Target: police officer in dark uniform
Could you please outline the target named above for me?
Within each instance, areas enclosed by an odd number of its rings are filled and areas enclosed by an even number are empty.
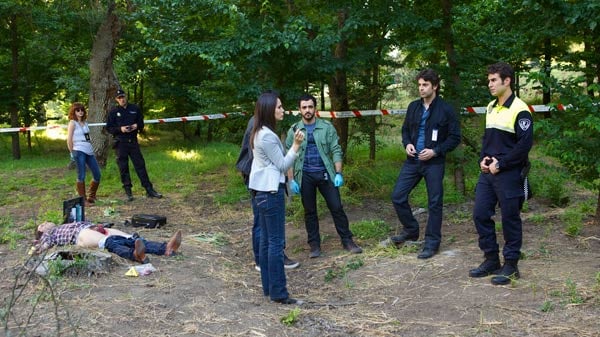
[[[501,62],[488,66],[488,87],[492,95],[497,98],[487,106],[486,125],[480,157],[480,167],[481,171],[476,188],[473,218],[479,237],[479,247],[483,251],[485,260],[480,266],[469,271],[469,277],[481,277],[496,274],[490,281],[495,285],[509,284],[511,280],[520,277],[517,265],[521,252],[522,240],[522,221],[519,213],[525,198],[525,169],[528,165],[528,155],[533,143],[533,120],[527,104],[514,95],[511,87],[514,82],[514,71],[510,65]],[[497,203],[501,210],[502,229],[505,242],[503,249],[504,263],[501,267],[499,257],[499,246],[496,239],[495,223],[493,217]]]
[[[133,201],[132,186],[128,162],[130,158],[143,187],[146,189],[147,196],[151,198],[162,198],[161,194],[154,190],[153,186],[148,176],[143,156],[141,152],[137,138],[138,132],[142,131],[144,127],[144,123],[143,116],[139,107],[134,104],[128,104],[127,98],[125,93],[122,89],[118,89],[115,98],[118,104],[109,112],[106,127],[107,131],[114,136],[114,147],[116,151],[117,160],[117,164],[119,168],[121,180],[129,201]]]

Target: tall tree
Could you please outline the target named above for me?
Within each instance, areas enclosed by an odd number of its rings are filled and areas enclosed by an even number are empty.
[[[113,104],[116,91],[120,86],[116,75],[113,68],[113,61],[116,47],[121,33],[122,25],[116,12],[116,4],[113,0],[109,0],[105,19],[100,26],[94,40],[91,56],[90,65],[90,91],[89,108],[90,114],[88,119],[92,122],[105,122],[107,118],[109,107]],[[107,161],[109,146],[109,138],[104,129],[96,128],[90,130],[92,143],[98,160],[101,166],[105,166]]]

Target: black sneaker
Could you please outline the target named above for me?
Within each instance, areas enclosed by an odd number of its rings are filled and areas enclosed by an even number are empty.
[[[284,262],[284,268],[287,269],[293,269],[297,268],[300,264],[299,262],[293,260],[288,258],[289,257],[285,257]]]
[[[390,237],[390,241],[396,245],[397,246],[401,245],[407,241],[417,241],[419,237],[419,235],[418,234],[414,235],[410,235],[404,232],[400,234],[395,236]]]

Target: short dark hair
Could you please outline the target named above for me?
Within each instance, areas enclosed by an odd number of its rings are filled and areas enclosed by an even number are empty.
[[[487,73],[488,75],[493,74],[499,74],[500,77],[503,82],[507,77],[511,79],[510,85],[511,89],[513,89],[514,83],[514,69],[508,64],[504,62],[498,62],[493,64],[492,64],[487,67]]]
[[[316,98],[313,95],[306,93],[299,97],[298,102],[298,107],[302,101],[305,101],[312,100],[314,107],[316,108],[317,102]]]
[[[415,79],[418,81],[419,79],[423,79],[425,81],[430,82],[433,86],[437,86],[436,91],[436,96],[439,92],[440,88],[440,80],[439,76],[436,71],[430,68],[426,68],[428,69],[424,69],[419,72]]]

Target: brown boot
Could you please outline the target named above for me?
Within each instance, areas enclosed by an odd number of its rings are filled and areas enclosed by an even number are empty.
[[[175,254],[177,250],[180,246],[182,238],[182,235],[181,230],[178,230],[169,241],[167,244],[165,254],[167,256],[171,256]]]
[[[96,199],[96,193],[97,191],[99,186],[99,182],[92,180],[89,187],[89,191],[87,201],[90,203],[95,203]]]
[[[136,239],[134,244],[134,248],[133,253],[134,260],[140,263],[146,263],[146,258],[145,254],[146,248],[144,243],[142,239]]]
[[[87,207],[91,205],[88,201],[86,197],[85,182],[80,182],[78,181],[76,185],[77,192],[80,197],[83,197],[84,201],[84,205]]]

